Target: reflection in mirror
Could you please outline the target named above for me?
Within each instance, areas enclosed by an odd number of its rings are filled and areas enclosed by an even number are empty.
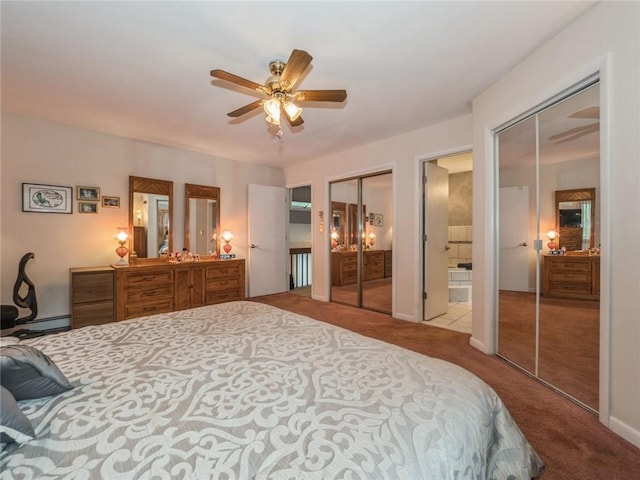
[[[209,255],[220,252],[220,239],[218,234],[220,230],[220,187],[215,187],[190,184],[185,184],[185,232],[184,245],[188,251],[201,255]]]
[[[556,210],[556,228],[559,234],[558,244],[558,248],[564,247],[567,251],[582,250],[587,250],[595,247],[594,234],[596,202],[595,197],[595,188],[586,188],[584,189],[560,190],[555,192]]]
[[[357,204],[347,204],[347,213],[348,217],[347,224],[347,233],[348,243],[352,248],[356,248],[358,241],[358,234],[359,230],[357,210]],[[365,219],[366,215],[366,205],[362,205],[362,218]]]
[[[332,208],[331,233],[331,249],[333,250],[344,247],[347,244],[345,235],[346,233],[346,202],[341,202],[331,201]]]
[[[173,182],[141,177],[129,176],[129,227],[131,240],[130,251],[131,258],[159,258],[161,254],[168,254],[173,250],[172,235]]]
[[[576,185],[600,185],[599,88],[597,83],[568,96],[497,133],[498,203],[498,289],[496,293],[498,325],[498,355],[528,372],[593,412],[599,408],[599,339],[600,255],[590,249],[598,245],[599,236],[598,223],[599,215],[594,188],[575,189]],[[554,242],[544,233],[555,228],[557,235]],[[563,246],[567,249],[566,254],[556,251]]]
[[[353,179],[330,183],[330,198],[332,209],[331,240],[331,301],[359,307],[357,251],[351,251],[348,235],[349,230],[347,213],[349,204],[358,204],[358,180]]]

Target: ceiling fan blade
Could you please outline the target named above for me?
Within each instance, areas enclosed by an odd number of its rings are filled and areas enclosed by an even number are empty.
[[[281,83],[288,83],[288,89],[291,89],[296,84],[303,73],[311,62],[313,57],[305,51],[294,49],[291,54],[281,75],[280,80]]]
[[[258,108],[261,107],[264,101],[262,100],[257,100],[253,102],[240,108],[228,113],[227,115],[231,117],[238,117]]]
[[[343,102],[347,96],[347,92],[344,90],[301,90],[294,93],[295,101],[315,101],[338,102]]]
[[[573,139],[585,135],[593,133],[599,131],[600,122],[595,123],[570,129],[566,131],[553,135],[548,138],[549,141],[554,141],[569,138]]]
[[[573,114],[569,115],[569,118],[594,119],[599,119],[600,115],[600,106],[592,106],[573,113]]]
[[[235,84],[248,88],[255,90],[262,91],[263,86],[257,83],[238,76],[219,69],[215,69],[210,72],[211,76],[223,80],[228,81]]]

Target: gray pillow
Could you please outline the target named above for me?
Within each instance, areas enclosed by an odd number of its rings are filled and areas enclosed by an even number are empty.
[[[5,388],[0,385],[0,443],[15,443],[22,444],[34,438],[34,430],[29,420],[20,409],[13,395]]]
[[[39,350],[28,345],[16,344],[0,347],[0,384],[9,390],[16,400],[34,399],[58,394],[73,388],[71,384],[51,359]]]

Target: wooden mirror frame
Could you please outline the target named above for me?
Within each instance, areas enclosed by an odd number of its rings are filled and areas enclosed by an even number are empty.
[[[348,246],[357,245],[360,239],[361,239],[359,234],[360,230],[358,222],[358,204],[347,204],[347,211],[348,216],[347,223],[347,230]],[[366,222],[366,205],[362,205],[362,221],[363,227],[362,231],[366,230],[365,224]]]
[[[339,237],[337,243],[343,247],[347,245],[346,240],[346,227],[347,219],[346,215],[347,211],[346,203],[342,202],[332,201],[331,204],[332,209],[331,214],[331,228],[332,232],[335,227],[333,220],[334,216],[334,212],[338,212],[340,215],[340,224],[337,230]]]
[[[199,199],[216,200],[215,214],[216,218],[216,243],[215,250],[219,255],[220,251],[220,239],[221,235],[220,227],[221,223],[220,218],[220,187],[206,186],[186,183],[185,186],[185,203],[184,236],[184,245],[187,250],[191,252],[190,243],[190,199],[194,198]]]
[[[144,177],[130,176],[129,179],[129,236],[130,260],[134,261],[138,258],[134,248],[134,193],[138,192],[157,195],[164,195],[168,197],[169,230],[168,231],[168,251],[173,252],[173,182],[171,181],[148,178]],[[158,258],[154,257],[144,260],[158,260]]]
[[[591,201],[591,208],[590,223],[591,227],[589,248],[594,248],[595,244],[595,221],[596,197],[595,188],[584,188],[582,189],[559,190],[555,192],[555,198],[556,230],[559,235],[559,240],[558,247],[562,247],[562,234],[560,228],[560,203],[564,202]]]

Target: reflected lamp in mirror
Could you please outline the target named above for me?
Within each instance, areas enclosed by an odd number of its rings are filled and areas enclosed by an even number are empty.
[[[331,233],[331,249],[334,250],[338,247],[338,245],[339,233],[335,230],[334,229]]]
[[[227,229],[223,231],[222,235],[222,239],[224,242],[223,251],[224,249],[225,253],[229,254],[232,249],[230,242],[234,237],[234,236],[230,230]]]
[[[549,230],[546,235],[549,240],[548,244],[547,242],[547,247],[548,247],[550,251],[552,251],[556,250],[557,244],[556,245],[557,232],[554,230]]]
[[[375,241],[376,235],[374,232],[370,232],[368,236],[369,238],[369,245],[372,246],[374,245]]]
[[[119,245],[115,250],[117,254],[120,258],[116,265],[129,265],[126,257],[129,251],[129,249],[124,245],[128,242],[129,236],[126,227],[118,227],[118,231],[116,235],[116,239],[119,243]]]

